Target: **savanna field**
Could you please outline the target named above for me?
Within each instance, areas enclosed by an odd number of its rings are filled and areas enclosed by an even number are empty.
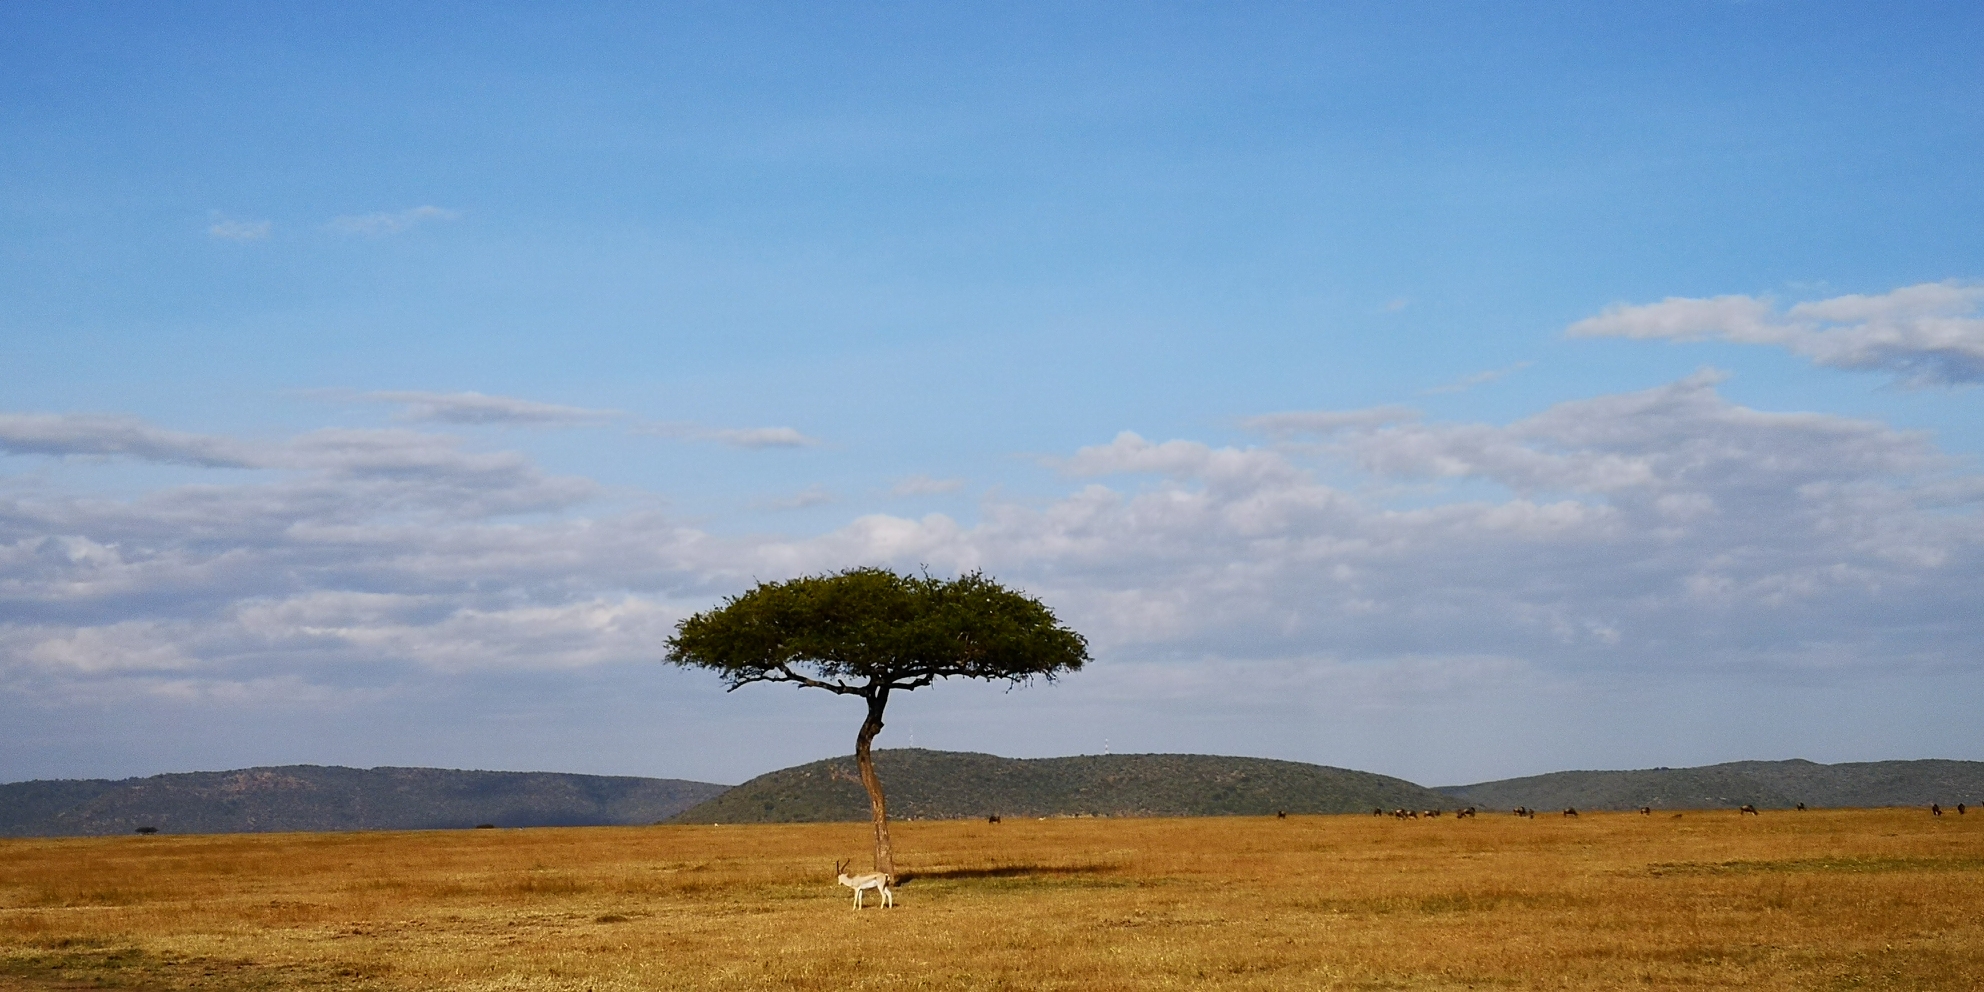
[[[835,859],[868,858],[865,824],[826,824],[0,840],[0,989],[1371,989],[1979,989],[1984,983],[1984,818],[1906,810],[1612,814],[1401,821],[1360,816],[897,823],[897,909],[856,911],[831,876]]]

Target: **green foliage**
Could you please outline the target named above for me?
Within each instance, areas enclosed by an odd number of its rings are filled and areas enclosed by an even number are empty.
[[[963,677],[1021,683],[1079,669],[1088,658],[1083,636],[1060,624],[1045,605],[973,571],[954,580],[901,575],[875,567],[762,584],[682,622],[668,644],[667,660],[681,666],[707,668],[720,674],[731,688],[760,681],[791,682],[848,694],[877,689],[915,689],[942,678]]]

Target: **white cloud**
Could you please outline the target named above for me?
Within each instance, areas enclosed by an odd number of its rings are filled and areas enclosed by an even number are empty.
[[[632,429],[636,433],[690,440],[717,442],[728,446],[751,449],[812,447],[821,444],[819,440],[790,427],[730,428],[718,428],[683,422],[644,423]]]
[[[226,218],[217,215],[207,229],[208,237],[219,240],[247,243],[265,240],[271,235],[274,227],[273,222],[267,220],[249,221]]]
[[[337,216],[325,224],[326,228],[337,233],[375,237],[400,233],[429,222],[455,220],[462,214],[458,211],[427,205],[394,212],[377,212],[358,215]]]
[[[219,467],[248,467],[262,459],[253,445],[225,438],[162,430],[128,416],[84,414],[0,414],[0,453],[20,455],[87,456],[122,456],[148,461]]]
[[[474,392],[441,393],[410,391],[381,391],[365,394],[365,398],[404,405],[405,409],[394,419],[409,423],[561,427],[593,425],[624,416],[616,411],[564,406]]]
[[[1491,383],[1523,369],[1530,367],[1533,363],[1529,361],[1522,361],[1503,368],[1479,372],[1464,376],[1454,382],[1426,389],[1421,392],[1429,395],[1458,393],[1467,391],[1475,386]]]
[[[889,491],[891,496],[908,496],[944,494],[957,492],[965,488],[965,480],[955,478],[941,479],[922,474],[918,474],[899,479],[891,487]]]
[[[790,427],[766,427],[768,428],[722,429],[710,431],[707,436],[713,439],[732,446],[748,448],[803,447],[816,445],[818,441]]]
[[[1709,299],[1673,298],[1647,305],[1614,304],[1599,315],[1571,324],[1570,336],[1685,340],[1712,339],[1783,347],[1817,364],[1840,369],[1885,371],[1912,385],[1951,385],[1984,380],[1984,285],[1945,282],[1909,286],[1876,296],[1850,295],[1802,303],[1777,312],[1770,301],[1746,296],[1722,296]]]
[[[1984,478],[1937,451],[1926,437],[1847,417],[1751,410],[1720,397],[1714,372],[1654,389],[1563,404],[1510,424],[1428,422],[1391,415],[1274,415],[1326,431],[1315,444],[1240,449],[1126,434],[1070,454],[1057,467],[1080,480],[1047,502],[990,501],[977,521],[867,513],[823,534],[722,536],[648,510],[588,515],[591,481],[550,476],[519,454],[468,450],[459,441],[413,430],[320,430],[268,446],[249,460],[270,471],[114,498],[0,479],[0,687],[44,696],[122,683],[228,698],[228,686],[303,686],[369,692],[409,671],[458,677],[654,661],[674,620],[756,581],[868,564],[948,572],[979,567],[1044,598],[1091,639],[1105,669],[1157,665],[1187,681],[1224,670],[1276,671],[1282,691],[1352,693],[1303,705],[1354,708],[1519,679],[1525,686],[1601,673],[1682,683],[1702,676],[1979,671],[1984,630],[1974,591],[1984,585]],[[105,437],[147,437],[158,458],[225,449],[238,442],[177,434],[123,418],[112,432],[78,431],[62,450],[123,451]],[[1405,482],[1419,488],[1406,506],[1327,485],[1347,464],[1382,491]],[[1213,709],[1269,705],[1244,679],[1210,678]]]
[[[837,501],[832,492],[821,486],[814,485],[788,496],[763,501],[759,505],[766,509],[783,510],[798,509],[828,504]]]
[[[1272,435],[1311,434],[1325,434],[1345,428],[1364,427],[1419,418],[1420,413],[1412,408],[1395,405],[1344,411],[1293,411],[1253,416],[1242,421],[1241,426],[1250,430]]]

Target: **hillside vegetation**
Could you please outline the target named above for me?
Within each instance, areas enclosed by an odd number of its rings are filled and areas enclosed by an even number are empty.
[[[1740,762],[1697,768],[1564,772],[1431,790],[1397,778],[1331,767],[1258,758],[1154,754],[1012,759],[985,754],[899,749],[875,752],[892,813],[897,819],[1072,816],[1209,816],[1478,807],[1488,812],[1513,808],[1656,809],[1850,807],[1984,805],[1984,762],[1925,760],[1824,765],[1806,761]],[[102,835],[152,827],[167,833],[211,833],[600,825],[844,821],[866,820],[868,803],[847,757],[774,771],[735,787],[671,779],[412,768],[360,769],[304,765],[165,775],[139,779],[35,781],[0,785],[0,836]]]
[[[1358,771],[1271,759],[1175,754],[1106,755],[1016,760],[987,754],[912,749],[876,750],[875,759],[893,817],[901,819],[977,818],[993,814],[1023,817],[1074,815],[1141,816],[1190,816],[1368,812],[1376,807],[1425,809],[1453,805],[1450,798],[1404,780]],[[760,776],[675,817],[682,823],[735,823],[867,820],[870,809],[849,757],[796,766]]]
[[[1953,807],[1960,802],[1975,805],[1984,800],[1984,762],[1940,760],[1891,761],[1826,765],[1804,760],[1735,762],[1695,768],[1662,768],[1626,771],[1571,771],[1438,789],[1452,800],[1497,809],[1523,806],[1550,810],[1572,805],[1581,809],[1689,809],[1726,807],[1790,808],[1802,802],[1809,807],[1877,807],[1940,804]]]
[[[122,780],[32,781],[0,785],[0,836],[120,835],[147,826],[166,833],[211,833],[461,828],[480,825],[513,826],[633,825],[654,823],[724,791],[725,786],[691,781],[608,776],[381,767],[367,770],[332,766],[295,765],[220,772],[183,773]]]

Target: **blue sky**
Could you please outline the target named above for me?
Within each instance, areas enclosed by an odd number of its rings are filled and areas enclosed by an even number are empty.
[[[1973,6],[1682,2],[1640,5],[491,5],[12,5],[0,11],[0,719],[0,779],[122,775],[296,761],[600,771],[729,780],[846,750],[857,718],[839,702],[766,689],[733,693],[654,663],[675,620],[755,581],[866,564],[986,571],[1042,596],[1095,642],[1097,664],[1060,685],[1008,694],[952,684],[900,700],[883,742],[1035,756],[1116,749],[1258,754],[1369,769],[1438,784],[1552,770],[1778,758],[1984,757],[1955,727],[1984,701],[1984,430],[1984,182],[1984,15]]]

